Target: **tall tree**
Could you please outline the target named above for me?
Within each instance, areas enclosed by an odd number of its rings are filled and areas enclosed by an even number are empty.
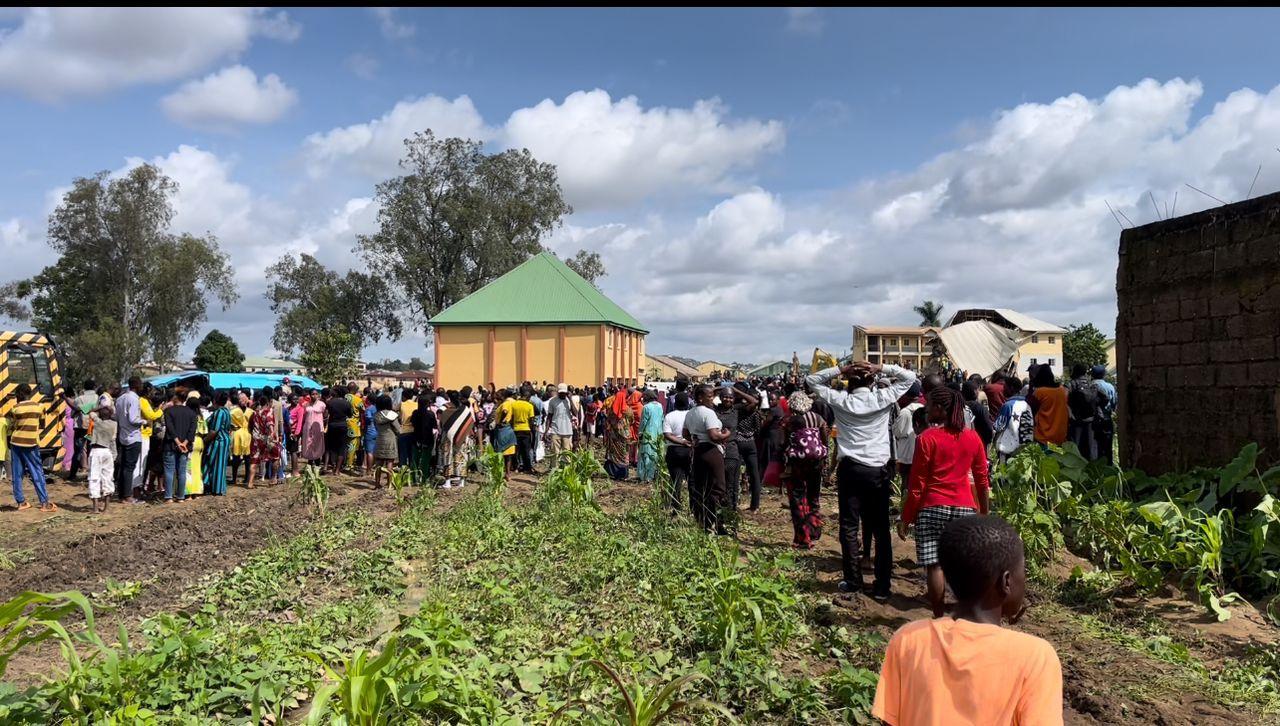
[[[193,362],[196,368],[208,372],[240,372],[244,370],[243,363],[245,357],[232,338],[213,328],[196,347]]]
[[[227,309],[237,298],[229,262],[213,235],[197,236],[169,232],[174,213],[172,199],[179,187],[152,165],[143,164],[114,179],[104,172],[75,180],[48,219],[48,242],[61,257],[32,278],[15,284],[14,292],[29,299],[32,322],[61,341],[70,361],[88,360],[88,350],[78,355],[74,347],[117,336],[121,348],[110,356],[114,361],[109,377],[124,378],[148,351],[161,366],[173,359],[182,343],[191,337],[206,318],[210,297]],[[76,377],[81,373],[69,364]]]
[[[384,279],[394,282],[401,304],[409,311],[415,325],[425,332],[429,327],[428,320],[440,311],[503,274],[543,249],[540,238],[560,224],[561,218],[572,211],[562,197],[554,165],[537,161],[525,148],[492,154],[484,154],[482,142],[456,138],[438,139],[429,131],[418,133],[405,141],[406,157],[399,163],[405,174],[377,184],[379,232],[359,237],[358,248],[373,270]]]
[[[309,375],[323,385],[332,385],[353,376],[357,370],[358,345],[353,334],[344,328],[326,327],[314,331],[302,344],[299,362],[307,368]]]
[[[395,309],[393,291],[378,277],[351,270],[344,277],[327,268],[311,255],[304,254],[299,257],[285,255],[267,269],[268,288],[265,294],[271,309],[277,315],[272,342],[282,352],[291,355],[303,348],[306,341],[318,331],[327,328],[348,330],[356,347],[356,358],[366,344],[398,339],[402,333],[402,325]]]
[[[919,305],[913,307],[913,311],[920,315],[921,319],[920,325],[924,327],[938,327],[942,326],[941,317],[943,306],[930,300],[926,300]]]
[[[591,284],[599,289],[598,280],[608,275],[600,254],[581,249],[571,258],[564,263]]]
[[[407,365],[406,370],[412,370],[417,371],[429,369],[430,365],[421,359],[421,358],[414,356]]]
[[[1108,342],[1106,336],[1091,323],[1069,325],[1067,331],[1062,337],[1064,370],[1069,372],[1074,365],[1081,364],[1089,367],[1106,363]]]

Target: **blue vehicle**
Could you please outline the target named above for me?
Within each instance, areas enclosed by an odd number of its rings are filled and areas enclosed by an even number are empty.
[[[218,391],[229,391],[245,389],[257,391],[265,387],[282,387],[285,378],[289,378],[291,387],[317,391],[322,385],[306,376],[262,373],[227,373],[215,372],[211,373],[197,370],[158,375],[145,379],[152,384],[161,388],[173,385],[180,385],[192,390],[200,391],[203,395],[209,396]]]

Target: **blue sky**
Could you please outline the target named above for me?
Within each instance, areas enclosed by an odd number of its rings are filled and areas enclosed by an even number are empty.
[[[1280,188],[1280,115],[1273,10],[819,10],[758,8],[739,10],[257,10],[197,9],[5,11],[0,17],[0,101],[7,138],[0,184],[0,240],[14,277],[31,274],[54,259],[42,239],[51,196],[77,176],[154,160],[182,184],[177,226],[217,234],[237,267],[242,301],[200,327],[229,330],[249,353],[268,353],[271,321],[262,298],[262,269],[282,253],[310,252],[337,268],[351,266],[355,234],[373,229],[372,185],[393,172],[399,137],[426,127],[484,138],[492,149],[523,145],[557,166],[575,213],[547,243],[556,251],[599,250],[611,269],[603,289],[651,328],[650,351],[760,361],[815,347],[848,348],[851,324],[912,323],[912,301],[1013,307],[1059,323],[1091,321],[1108,331],[1114,327],[1114,251],[1118,228],[1102,202],[1110,202],[1139,224],[1155,218],[1147,194],[1189,213],[1210,203],[1181,185],[1187,181],[1229,199],[1242,198],[1258,164],[1264,165],[1255,194]],[[424,355],[421,334],[367,350],[366,357]]]

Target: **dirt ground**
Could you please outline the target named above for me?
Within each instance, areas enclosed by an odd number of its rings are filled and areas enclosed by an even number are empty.
[[[177,607],[183,592],[207,575],[229,569],[276,538],[285,538],[301,529],[314,515],[297,501],[293,486],[231,487],[226,497],[201,497],[183,504],[113,505],[105,515],[92,515],[83,485],[58,482],[51,484],[53,498],[63,510],[54,514],[0,508],[0,551],[15,562],[14,568],[0,574],[0,601],[24,590],[101,592],[109,579],[142,583],[142,592],[123,610],[104,615],[104,625],[135,624],[142,619]],[[1202,694],[1151,687],[1176,668],[1114,643],[1083,635],[1070,618],[1053,617],[1055,606],[1034,600],[1019,628],[1047,639],[1057,647],[1064,669],[1065,720],[1069,724],[1236,724],[1252,720],[1208,701]],[[915,564],[913,542],[894,539],[893,597],[885,604],[837,592],[841,564],[831,497],[826,499],[827,529],[813,550],[798,554],[815,571],[817,592],[831,598],[833,619],[856,629],[876,628],[886,637],[902,624],[931,616],[923,599],[923,573]],[[1231,621],[1221,624],[1206,616],[1199,605],[1172,598],[1120,600],[1117,608],[1160,618],[1170,629],[1200,643],[1192,652],[1207,662],[1241,652],[1249,643],[1276,643],[1276,631],[1257,612],[1237,607]],[[783,495],[770,491],[757,514],[744,513],[738,538],[746,548],[788,549],[792,531]],[[360,508],[385,517],[395,508],[385,492],[372,490],[366,480],[332,477],[330,508]],[[650,486],[633,483],[602,483],[598,498],[605,510],[616,511],[650,495]],[[11,664],[10,674],[41,671],[56,654],[35,653]],[[537,481],[518,475],[508,485],[508,499],[527,502]],[[471,494],[475,486],[453,495]]]

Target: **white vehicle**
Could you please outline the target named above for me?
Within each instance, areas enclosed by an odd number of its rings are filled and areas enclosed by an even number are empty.
[[[673,381],[646,381],[645,387],[658,391],[669,393],[675,388],[676,383]]]

